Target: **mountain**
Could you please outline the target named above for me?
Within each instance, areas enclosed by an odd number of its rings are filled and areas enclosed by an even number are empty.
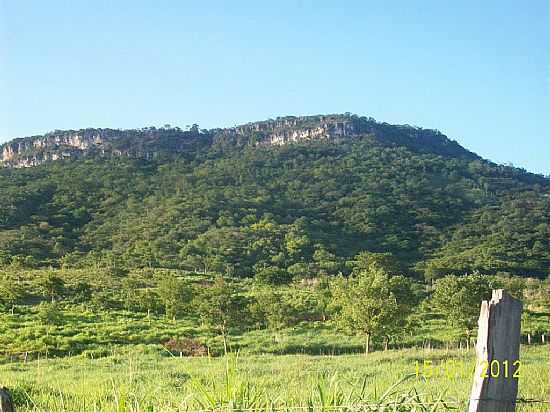
[[[0,264],[30,266],[103,266],[118,270],[140,267],[167,267],[216,272],[243,277],[256,276],[272,282],[348,271],[348,263],[360,252],[383,253],[395,263],[396,269],[411,276],[433,278],[446,274],[476,271],[545,277],[550,272],[550,179],[511,167],[498,165],[483,159],[437,131],[404,125],[392,125],[369,118],[346,114],[280,118],[223,129],[202,130],[196,125],[186,130],[171,127],[130,130],[94,129],[59,131],[12,141],[1,146],[0,191]]]
[[[140,157],[147,159],[188,151],[192,145],[210,145],[214,142],[231,140],[256,146],[284,145],[291,143],[320,140],[335,142],[348,138],[369,134],[373,134],[386,144],[402,145],[411,149],[474,159],[476,155],[466,150],[437,131],[417,128],[406,125],[401,126],[378,123],[374,119],[349,115],[322,115],[324,116],[284,117],[273,120],[261,121],[226,129],[200,130],[196,124],[187,131],[176,128],[149,128],[126,130],[102,129],[90,129],[55,131],[42,135],[16,139],[0,146],[0,165],[7,167],[32,167],[54,160],[99,156],[117,156]]]

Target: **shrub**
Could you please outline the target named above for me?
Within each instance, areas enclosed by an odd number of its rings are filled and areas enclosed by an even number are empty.
[[[181,356],[205,356],[208,352],[207,347],[201,343],[196,340],[189,338],[178,339],[173,337],[162,345],[173,354],[178,354]]]

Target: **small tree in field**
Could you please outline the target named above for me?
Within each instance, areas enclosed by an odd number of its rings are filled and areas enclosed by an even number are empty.
[[[8,308],[13,316],[15,306],[19,300],[23,297],[24,291],[20,286],[15,279],[7,278],[2,278],[0,281],[0,302]]]
[[[247,320],[248,300],[237,292],[233,286],[225,281],[222,277],[217,277],[212,286],[204,288],[202,292],[197,297],[197,305],[200,316],[203,322],[217,330],[221,335],[223,339],[224,351],[227,355],[227,339],[229,328],[235,325],[242,324]]]
[[[191,289],[181,280],[173,277],[164,277],[158,284],[158,294],[164,306],[166,316],[175,320],[177,316],[181,314],[185,308],[190,304],[192,293]]]
[[[331,288],[333,299],[332,305],[336,311],[336,320],[343,329],[364,336],[365,340],[365,354],[369,354],[371,343],[371,337],[380,335],[384,336],[387,346],[387,339],[395,330],[404,326],[414,304],[414,296],[412,292],[410,280],[401,276],[390,276],[381,269],[376,267],[372,267],[348,278],[340,277],[331,283]]]
[[[481,302],[490,298],[494,280],[490,277],[477,273],[469,275],[461,276],[450,275],[437,280],[435,283],[435,289],[432,297],[432,301],[436,309],[442,313],[451,325],[459,328],[464,331],[467,337],[468,348],[469,346],[470,337],[477,325],[477,321],[479,317]]]
[[[57,302],[42,302],[38,307],[37,315],[39,320],[46,326],[46,333],[48,337],[49,335],[51,326],[56,325],[61,325],[64,321],[64,317],[63,312],[61,308]]]
[[[41,292],[43,296],[49,298],[53,304],[57,298],[62,297],[65,291],[65,283],[63,279],[50,272],[44,277],[39,281],[39,287]]]
[[[268,328],[275,331],[278,331],[294,323],[296,316],[295,309],[287,301],[283,293],[272,289],[266,289],[255,295],[256,300],[251,307],[255,310]]]

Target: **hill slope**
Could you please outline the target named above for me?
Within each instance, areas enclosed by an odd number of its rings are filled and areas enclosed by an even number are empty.
[[[187,131],[174,128],[118,131],[103,129],[58,132],[14,141],[0,147],[4,169],[0,170],[0,260],[3,264],[130,267],[173,267],[195,270],[217,271],[239,276],[259,276],[273,281],[346,271],[345,262],[362,250],[392,253],[403,272],[426,277],[476,270],[538,276],[548,275],[550,264],[550,180],[518,169],[493,164],[466,150],[437,131],[379,123],[369,118],[345,115],[289,117],[226,129],[201,130],[196,126]]]
[[[362,135],[371,134],[376,135],[378,139],[389,145],[402,145],[414,150],[474,159],[476,155],[466,150],[437,131],[417,128],[406,125],[391,125],[384,123],[377,123],[375,119],[348,115],[322,115],[324,116],[285,117],[272,120],[251,123],[227,129],[201,130],[195,125],[185,132],[179,128],[149,128],[126,130],[104,129],[59,130],[42,135],[16,139],[0,146],[0,166],[17,168],[36,166],[50,161],[101,156],[124,156],[150,159],[190,151],[195,146],[209,146],[214,142],[258,146],[273,146],[291,143],[322,140],[333,142]]]

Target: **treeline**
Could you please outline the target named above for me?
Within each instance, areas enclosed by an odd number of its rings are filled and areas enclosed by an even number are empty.
[[[531,279],[473,274],[461,276],[450,275],[440,278],[430,287],[395,273],[385,264],[388,256],[364,253],[357,256],[348,276],[322,276],[284,286],[275,286],[254,280],[225,279],[219,276],[212,279],[198,275],[176,276],[174,272],[148,269],[124,275],[109,273],[52,270],[35,272],[3,272],[0,281],[0,304],[5,314],[17,315],[19,311],[31,311],[41,324],[62,327],[65,322],[64,315],[68,307],[72,312],[83,313],[89,311],[104,313],[123,311],[142,315],[143,319],[164,318],[176,324],[183,320],[206,328],[222,338],[226,351],[228,336],[241,334],[253,330],[270,330],[276,332],[296,325],[309,323],[322,324],[345,335],[361,336],[367,352],[373,344],[382,347],[403,343],[407,337],[418,333],[434,316],[442,318],[469,342],[475,331],[481,300],[490,299],[492,289],[504,288],[525,302],[523,331],[532,335],[550,332],[547,316],[550,311],[550,282]],[[171,343],[178,346],[177,340]]]

